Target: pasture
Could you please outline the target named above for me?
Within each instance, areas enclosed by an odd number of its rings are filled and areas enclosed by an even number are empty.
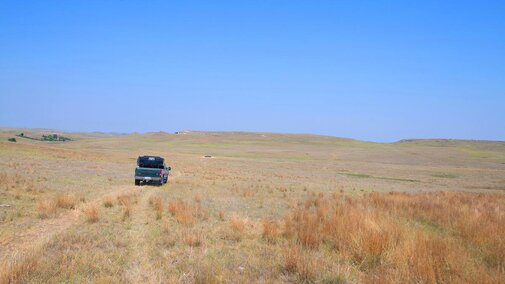
[[[53,132],[31,129],[1,129],[0,134],[0,204],[8,205],[0,208],[0,283],[84,282],[105,283],[285,283],[440,282],[455,283],[468,282],[505,283],[505,142],[449,140],[409,140],[392,143],[376,143],[316,135],[231,132],[183,132],[179,134],[155,133],[121,135],[97,133],[61,133],[75,141],[53,142],[17,138],[17,143],[7,140],[20,132],[36,137]],[[133,172],[138,155],[164,156],[172,169],[168,184],[161,186],[134,186]]]

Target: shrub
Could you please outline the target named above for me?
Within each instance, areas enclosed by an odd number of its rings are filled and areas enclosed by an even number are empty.
[[[11,142],[17,142],[16,138],[8,138],[8,141]]]

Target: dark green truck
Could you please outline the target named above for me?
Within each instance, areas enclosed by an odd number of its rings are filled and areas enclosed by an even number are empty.
[[[135,185],[147,184],[147,183],[159,185],[162,185],[168,181],[169,172],[171,169],[171,167],[165,165],[165,161],[164,158],[156,156],[139,156],[137,160],[137,166],[135,170]]]

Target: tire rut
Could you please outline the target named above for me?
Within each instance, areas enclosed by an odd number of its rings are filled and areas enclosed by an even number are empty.
[[[152,211],[149,207],[148,201],[149,197],[153,191],[143,190],[140,197],[137,207],[132,211],[129,234],[131,254],[130,258],[131,262],[124,275],[125,282],[130,283],[161,283],[158,272],[154,268],[149,256],[149,231],[147,227],[149,221],[153,218]]]
[[[55,218],[46,219],[42,220],[29,229],[15,234],[14,237],[4,244],[0,245],[0,266],[11,261],[17,260],[19,256],[27,255],[34,250],[46,243],[55,236],[62,233],[70,227],[78,222],[82,213],[82,208],[96,203],[100,203],[104,196],[117,194],[125,191],[123,187],[121,189],[115,190],[101,196],[92,201],[81,204],[76,209],[68,210]],[[126,191],[127,192],[134,191],[131,189]]]

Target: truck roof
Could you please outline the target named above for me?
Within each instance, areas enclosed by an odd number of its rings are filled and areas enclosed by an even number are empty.
[[[157,156],[149,156],[143,155],[145,156],[139,156],[139,158],[150,158],[161,159],[165,159],[163,157]]]
[[[137,164],[139,167],[158,168],[163,168],[164,166],[164,158],[157,156],[139,156],[137,160]]]

